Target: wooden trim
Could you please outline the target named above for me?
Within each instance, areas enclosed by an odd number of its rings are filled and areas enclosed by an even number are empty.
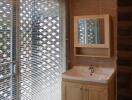
[[[103,14],[105,15],[96,15],[80,16],[74,16],[74,55],[77,56],[82,56],[82,57],[84,56],[87,57],[85,56],[90,57],[100,57],[107,58],[111,57],[111,53],[110,40],[110,16],[107,14]],[[96,18],[100,18],[104,19],[104,44],[79,44],[78,41],[78,35],[75,33],[79,33],[77,31],[77,23],[79,19],[98,19]],[[82,54],[77,54],[78,50],[81,50],[82,52]],[[87,50],[88,53],[86,53],[86,48]],[[91,50],[92,48],[92,52]],[[107,55],[106,53],[107,51]],[[103,51],[100,51],[101,50]],[[91,55],[92,54],[94,55]]]
[[[109,48],[109,46],[105,44],[86,44],[84,45],[75,43],[74,47],[78,47],[91,48]]]
[[[74,16],[74,47],[81,47],[96,48],[110,48],[110,16],[107,14],[103,14],[105,15],[95,15],[81,16]],[[98,19],[96,18],[100,18],[104,19],[104,28],[105,34],[104,32],[105,37],[104,40],[105,38],[105,43],[103,44],[87,44],[83,45],[78,43],[78,35],[76,34],[77,32],[77,21],[80,19]]]
[[[20,22],[19,24],[20,18],[19,19],[20,15],[19,17],[20,11],[20,1],[18,0],[13,0],[14,5],[16,8],[16,13],[15,11],[16,17],[16,38],[17,36],[16,41],[16,61],[17,59],[16,68],[16,85],[17,83],[16,92],[16,99],[19,100],[20,98],[20,76],[19,78],[20,72],[20,51],[19,53],[20,49],[20,30],[19,32],[20,26],[19,27]]]

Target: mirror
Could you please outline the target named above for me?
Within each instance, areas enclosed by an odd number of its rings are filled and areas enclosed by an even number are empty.
[[[94,46],[96,45],[97,46],[105,46],[109,44],[109,25],[110,27],[109,22],[109,15],[90,15],[88,16],[75,16],[74,19],[74,33],[75,39],[74,37],[75,42],[75,46],[85,46],[83,45],[92,46],[90,45]]]
[[[97,57],[111,57],[111,46],[110,42],[111,38],[110,33],[110,16],[107,14],[103,14],[105,15],[96,15],[80,16],[75,16],[74,19],[74,52],[76,56],[80,56]]]
[[[104,44],[104,19],[98,18],[100,19],[79,19],[77,24],[78,26],[78,40],[79,44]]]

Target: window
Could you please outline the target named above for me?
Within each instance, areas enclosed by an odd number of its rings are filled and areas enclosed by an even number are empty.
[[[20,93],[17,96],[20,100],[61,100],[61,75],[63,67],[62,68],[63,60],[62,58],[64,58],[62,53],[63,51],[63,46],[62,44],[63,40],[62,38],[63,36],[60,25],[61,20],[60,13],[60,5],[59,0],[20,0],[19,9],[19,16],[16,15],[16,17],[19,17],[19,32],[15,34],[15,30],[14,26],[17,24],[12,20],[16,18],[12,18],[13,14],[13,10],[16,13],[12,3],[11,0],[0,0],[0,39],[0,81],[0,99],[3,100],[16,100],[16,91]],[[16,50],[15,48],[19,45],[19,54],[17,58],[21,58],[17,60],[19,64],[20,65],[15,68],[15,64],[12,63],[15,62]],[[14,74],[16,69],[18,69],[21,71],[17,74]],[[19,36],[19,39],[16,40],[16,36]],[[17,82],[16,84],[16,77],[18,77]],[[15,88],[17,83],[18,87],[19,88]],[[16,42],[18,42],[17,44],[16,46]]]
[[[15,64],[15,53],[12,52],[16,49],[14,48],[13,47],[14,43],[13,42],[13,37],[14,35],[12,27],[13,26],[12,24],[12,20],[13,12],[12,14],[13,9],[12,4],[13,2],[10,0],[0,0],[0,100],[10,100],[15,99],[15,93],[16,89],[15,82],[15,70],[14,72]]]

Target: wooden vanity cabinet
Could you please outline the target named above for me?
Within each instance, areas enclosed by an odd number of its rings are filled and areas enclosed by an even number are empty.
[[[115,98],[114,81],[114,72],[115,72],[113,68],[109,68],[99,67],[94,68],[94,72],[91,76],[87,67],[75,66],[77,67],[71,68],[73,69],[66,71],[68,72],[63,73],[62,78],[62,100],[116,100],[113,98]]]
[[[75,82],[67,81],[63,81],[62,84],[62,100],[115,100],[111,97],[115,97],[111,95],[114,94],[110,90],[107,85],[99,85],[95,84],[97,85],[93,84],[93,86],[91,83],[91,85],[84,83]]]
[[[78,83],[64,82],[62,84],[63,89],[62,87],[62,91],[63,95],[62,94],[63,99],[61,100],[83,100],[84,95],[83,90],[83,85]]]
[[[102,87],[98,86],[100,87],[97,86],[95,87],[88,87],[89,89],[89,99],[85,99],[88,100],[108,100],[108,94],[107,96],[108,92],[106,87]]]

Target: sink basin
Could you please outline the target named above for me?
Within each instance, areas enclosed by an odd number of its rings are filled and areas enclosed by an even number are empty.
[[[72,69],[66,72],[62,75],[63,77],[63,79],[67,79],[78,80],[84,81],[95,82],[103,83],[107,83],[109,79],[110,79],[114,72],[114,69],[112,68],[96,67],[94,67],[94,72],[91,76],[91,73],[89,69],[89,67],[84,67],[79,66],[75,67]]]

